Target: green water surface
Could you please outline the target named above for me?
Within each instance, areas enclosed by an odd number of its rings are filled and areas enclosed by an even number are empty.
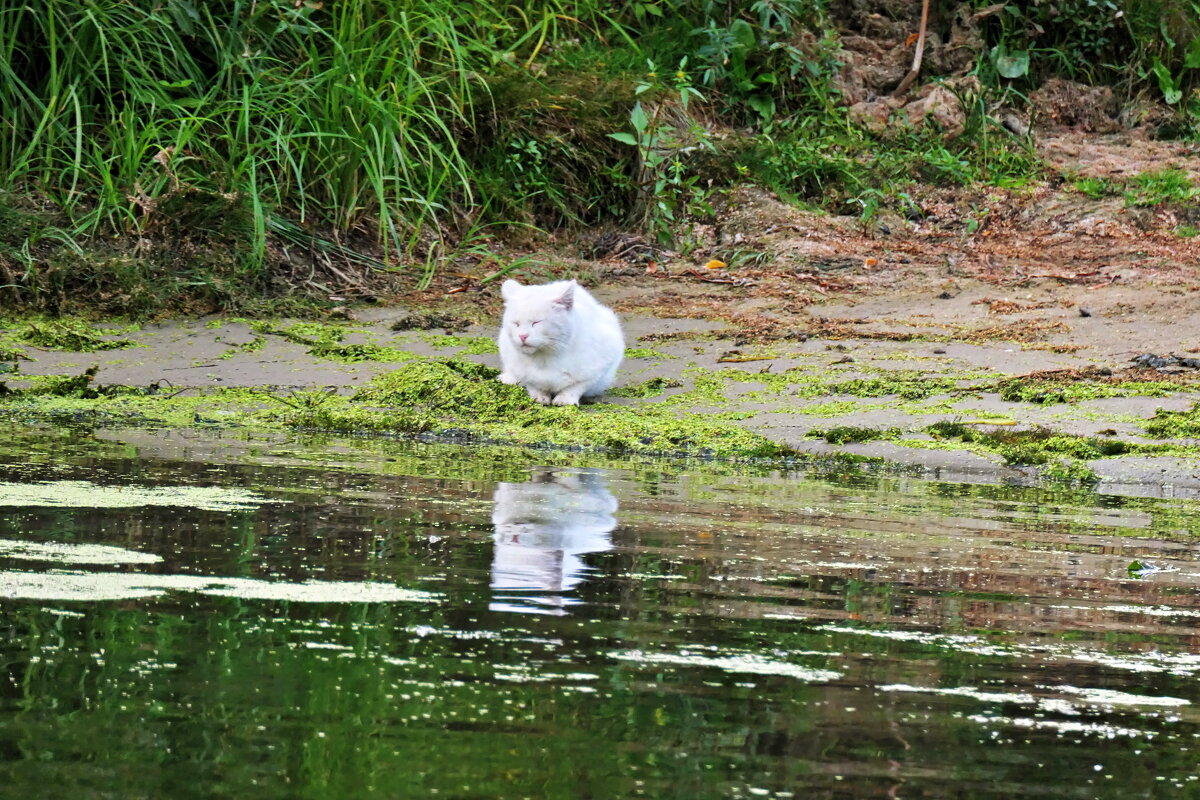
[[[347,439],[286,439],[210,433],[31,429],[0,432],[0,798],[521,798],[1196,797],[1200,737],[1200,565],[1196,561],[1200,506],[1196,501],[929,481],[894,475],[831,470],[786,474],[695,463],[587,461],[545,452]],[[1134,559],[1157,570],[1131,576]]]

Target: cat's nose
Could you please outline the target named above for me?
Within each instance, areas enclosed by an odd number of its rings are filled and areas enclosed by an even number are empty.
[[[521,343],[525,343],[528,337],[528,334],[519,334],[519,336]]]

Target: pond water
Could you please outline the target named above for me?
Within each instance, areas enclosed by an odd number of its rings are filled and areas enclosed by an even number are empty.
[[[677,462],[607,462],[544,452],[348,439],[283,440],[249,435],[31,429],[0,433],[0,661],[0,797],[519,798],[1197,797],[1200,738],[1200,570],[1193,541],[1200,533],[1200,504],[1190,501],[933,481],[843,468],[783,474]]]

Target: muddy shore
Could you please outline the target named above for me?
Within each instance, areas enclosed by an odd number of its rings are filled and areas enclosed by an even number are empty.
[[[718,226],[698,227],[687,255],[634,248],[582,260],[576,243],[546,242],[539,271],[516,275],[528,281],[577,276],[622,315],[630,351],[609,404],[581,410],[588,424],[567,440],[573,447],[606,446],[586,439],[608,413],[707,422],[760,435],[786,452],[882,458],[951,479],[1027,481],[1043,476],[1137,494],[1200,496],[1200,361],[1200,240],[1183,224],[1191,206],[1143,208],[1117,197],[1091,198],[1067,185],[1046,184],[1021,191],[928,190],[919,219],[838,217],[793,207],[758,189],[739,189],[726,198]],[[181,399],[219,390],[254,388],[287,408],[315,410],[324,391],[346,398],[376,378],[433,357],[499,366],[492,341],[501,308],[496,283],[483,278],[491,266],[440,276],[428,290],[341,309],[321,323],[204,318],[104,329],[96,343],[53,342],[56,323],[13,319],[0,329],[0,350],[8,350],[6,415],[35,420],[48,399],[19,396],[48,385],[44,376],[77,376],[94,367],[89,385],[130,387]],[[1062,174],[1134,174],[1153,158],[1191,174],[1200,174],[1197,148],[1110,135],[1079,142],[1060,136],[1043,138],[1040,148]],[[419,430],[460,430],[475,414],[443,409]],[[690,454],[735,454],[739,445],[713,451],[682,433],[669,440]],[[620,434],[637,448],[654,437],[654,423],[641,419],[645,431]],[[506,440],[519,426],[491,428],[483,440]],[[126,348],[78,353],[106,340],[126,342]],[[523,431],[518,444],[538,443],[537,434]],[[572,424],[565,418],[550,420],[549,431]],[[371,431],[390,431],[386,421],[373,420]],[[341,431],[353,430],[354,419],[341,418]]]

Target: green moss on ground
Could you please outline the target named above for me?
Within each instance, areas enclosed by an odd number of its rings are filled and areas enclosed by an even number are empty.
[[[657,350],[643,347],[644,348],[630,348],[626,349],[624,354],[626,359],[668,360],[676,357]]]
[[[1012,402],[1024,402],[1044,405],[1064,403],[1073,403],[1101,398],[1142,396],[1147,397],[1163,397],[1182,388],[1179,384],[1165,381],[1131,381],[1116,383],[1085,380],[1055,380],[1020,378],[1013,378],[998,382],[995,387],[1001,399]]]
[[[835,426],[826,430],[814,429],[806,433],[806,438],[821,438],[832,444],[839,444],[856,443],[880,440],[892,440],[897,439],[902,435],[902,431],[897,427],[885,428],[877,428],[854,426]]]
[[[387,374],[378,376],[348,401],[323,405],[310,415],[292,418],[291,424],[352,431],[366,422],[375,431],[394,427],[403,432],[431,432],[487,440],[559,445],[623,453],[628,452],[696,455],[723,458],[783,458],[795,455],[791,449],[742,428],[724,415],[680,413],[662,404],[628,407],[605,404],[581,407],[544,407],[531,400],[523,389],[497,382],[498,370],[468,362],[455,360],[418,360]]]
[[[1182,411],[1170,411],[1163,409],[1158,409],[1155,413],[1154,417],[1145,423],[1144,427],[1148,435],[1157,438],[1200,438],[1200,403],[1195,403],[1190,410]]]
[[[923,400],[935,395],[951,394],[959,391],[958,380],[953,378],[942,378],[923,375],[906,374],[888,377],[865,378],[827,384],[824,393],[849,395],[859,397],[873,397],[896,396],[905,400]]]
[[[395,348],[386,347],[371,343],[345,343],[344,338],[351,329],[344,326],[310,322],[299,322],[286,326],[267,321],[251,322],[251,328],[256,334],[275,335],[307,348],[308,355],[347,363],[372,362],[401,362],[416,358],[416,354]]]
[[[463,348],[457,355],[478,355],[489,354],[499,352],[496,342],[488,337],[477,337],[448,334],[424,333],[420,337],[425,343],[437,349]]]
[[[93,352],[128,348],[135,346],[135,342],[125,339],[112,339],[104,338],[108,333],[96,330],[93,326],[80,320],[68,319],[40,322],[29,322],[15,333],[17,340],[36,347],[73,352]]]
[[[1088,460],[1135,453],[1146,454],[1168,452],[1169,446],[1136,443],[1118,440],[1058,433],[1042,427],[1014,430],[980,430],[961,422],[941,421],[927,427],[926,431],[937,440],[957,440],[1000,455],[1009,465],[1045,465],[1061,457]]]
[[[487,442],[500,442],[596,451],[743,460],[783,461],[801,458],[798,453],[736,423],[747,414],[703,414],[682,412],[667,404],[641,404],[629,407],[607,404],[578,407],[544,407],[532,401],[523,389],[499,383],[497,370],[457,358],[413,360],[397,370],[378,376],[352,396],[319,390],[274,393],[261,390],[229,390],[199,394],[170,394],[151,388],[93,386],[93,372],[40,381],[34,388],[0,391],[0,414],[12,418],[48,417],[59,421],[153,425],[222,425],[360,433],[369,432]]]
[[[643,399],[661,396],[667,388],[674,388],[683,386],[681,381],[674,379],[659,377],[655,377],[639,383],[610,390],[609,394],[613,396],[631,398],[639,398]]]

